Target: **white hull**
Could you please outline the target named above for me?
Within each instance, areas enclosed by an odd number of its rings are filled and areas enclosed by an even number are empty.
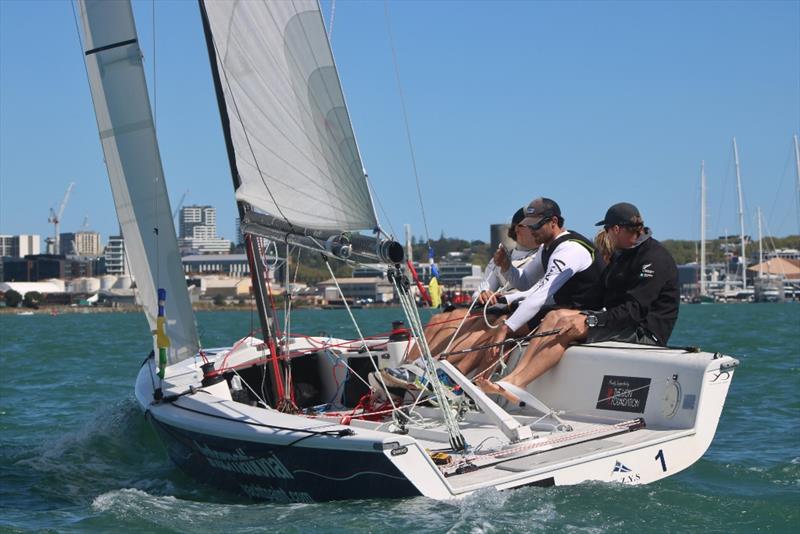
[[[395,433],[392,423],[319,416],[289,415],[232,401],[225,382],[169,402],[153,403],[153,363],[143,366],[136,383],[136,396],[164,440],[173,459],[190,474],[224,488],[262,500],[301,501],[421,495],[437,499],[454,499],[485,488],[508,489],[530,485],[567,485],[590,481],[629,484],[647,484],[686,469],[703,456],[713,438],[737,361],[727,356],[615,343],[571,347],[559,365],[529,385],[529,391],[560,415],[571,431],[556,431],[534,410],[505,407],[512,420],[532,429],[532,437],[512,443],[487,409],[466,411],[458,424],[469,446],[466,453],[449,452],[451,464],[437,467],[427,451],[449,449],[448,435],[436,408],[418,407],[419,423],[407,425],[408,434]],[[165,395],[178,394],[200,385],[199,357],[168,367]],[[238,366],[259,357],[252,339],[228,356],[226,366]],[[331,378],[342,370],[332,368],[333,359],[319,358],[320,378]],[[365,358],[363,354],[344,352],[339,358]],[[222,363],[226,350],[208,356]]]

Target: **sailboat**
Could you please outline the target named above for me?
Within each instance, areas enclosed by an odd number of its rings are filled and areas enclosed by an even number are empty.
[[[258,500],[293,502],[421,496],[437,499],[457,499],[478,491],[575,484],[589,480],[631,485],[653,482],[688,468],[706,452],[715,433],[737,361],[733,357],[692,348],[662,348],[611,342],[573,346],[560,364],[528,386],[529,402],[513,404],[487,396],[452,365],[431,355],[410,289],[402,246],[380,229],[318,3],[314,0],[283,2],[199,2],[234,190],[245,237],[261,324],[260,336],[249,335],[225,348],[201,348],[183,277],[130,3],[78,0],[85,59],[108,174],[131,265],[152,334],[153,350],[143,363],[135,382],[135,398],[174,462],[189,475],[214,486]],[[332,261],[382,262],[396,290],[410,334],[365,337],[356,323],[357,339],[337,339],[293,334],[287,318],[281,329],[270,306],[264,257],[269,241],[292,250],[314,250]],[[411,343],[419,345],[432,393],[399,403],[385,393],[378,368],[399,363]],[[441,371],[460,386],[463,395],[450,396],[438,379]],[[511,348],[509,366],[519,358],[524,342]],[[381,407],[370,402],[372,397],[386,399]]]

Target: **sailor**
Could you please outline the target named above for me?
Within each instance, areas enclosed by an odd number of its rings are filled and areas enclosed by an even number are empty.
[[[577,308],[586,307],[594,309],[600,306],[599,278],[604,265],[602,259],[597,256],[591,241],[575,232],[564,229],[564,222],[559,205],[552,199],[536,198],[525,209],[525,217],[519,224],[520,230],[531,235],[541,246],[537,256],[520,270],[511,264],[511,257],[502,249],[498,250],[493,259],[506,279],[516,288],[524,291],[505,295],[504,301],[517,307],[509,317],[501,320],[500,326],[488,332],[481,332],[479,337],[470,339],[471,345],[467,348],[487,346],[486,350],[474,350],[458,355],[458,361],[448,358],[462,374],[467,375],[476,371],[479,375],[492,373],[501,356],[501,342],[506,339],[522,336],[535,328],[548,311],[560,308]],[[409,373],[414,369],[384,370],[384,379],[394,385],[402,385],[412,380],[417,388],[418,377]]]
[[[465,343],[474,342],[475,332],[482,332],[485,327],[478,314],[466,320],[459,331],[456,339],[451,339],[468,310],[464,308],[456,308],[433,316],[430,322],[425,328],[425,336],[433,356],[437,356],[441,351],[448,347],[453,351],[463,347]],[[536,257],[539,245],[527,227],[521,224],[524,214],[524,208],[519,208],[512,217],[512,223],[508,230],[508,237],[515,241],[516,245],[510,252],[511,263],[518,268],[522,268]],[[507,282],[492,259],[486,268],[484,277],[478,288],[473,294],[473,299],[477,299],[480,304],[487,302],[494,305],[497,291],[506,286]],[[405,361],[409,362],[416,360],[420,355],[419,348],[414,346]]]
[[[524,389],[527,385],[559,362],[569,344],[578,341],[596,342],[610,340],[665,346],[677,319],[679,303],[677,267],[669,252],[653,237],[634,204],[618,203],[609,208],[604,219],[596,224],[602,225],[615,250],[610,263],[602,275],[602,308],[599,312],[587,307],[585,311],[561,309],[548,313],[541,324],[541,331],[558,330],[558,335],[536,339],[531,343],[517,366],[502,382],[494,383],[484,379],[476,381],[486,392],[499,394],[516,403],[525,393]]]
[[[483,345],[491,335],[482,319],[482,314],[477,313],[464,319],[468,310],[463,308],[448,311],[435,315],[424,331],[432,355],[437,358],[442,351],[457,352],[462,349]],[[521,223],[525,216],[525,208],[519,208],[514,214],[507,234],[517,245],[504,255],[514,268],[521,269],[530,263],[537,261],[540,246],[529,227]],[[512,291],[516,291],[503,276],[499,267],[491,260],[485,271],[485,275],[473,297],[480,304],[496,304],[498,292],[508,287]],[[395,387],[418,388],[420,381],[424,381],[423,366],[403,367],[383,369],[384,380]],[[420,356],[419,347],[413,346],[405,359],[406,363],[416,362]],[[456,364],[467,355],[463,353],[446,358],[452,363]]]
[[[499,329],[495,336],[495,342],[524,333],[537,326],[549,310],[560,308],[591,308],[599,306],[601,297],[599,279],[605,265],[591,241],[576,232],[564,229],[564,220],[557,202],[547,198],[537,198],[528,205],[522,224],[527,226],[542,245],[538,261],[530,263],[523,269],[513,268],[507,256],[499,252],[495,255],[495,260],[510,283],[523,291],[505,296],[505,301],[518,307]]]

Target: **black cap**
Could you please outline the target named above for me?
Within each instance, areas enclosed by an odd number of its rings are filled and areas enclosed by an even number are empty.
[[[519,208],[514,214],[511,221],[511,225],[514,226],[518,225],[524,218],[525,217],[524,208]]]
[[[544,218],[550,218],[555,216],[561,218],[561,213],[560,208],[554,200],[542,197],[534,200],[525,208],[525,218],[522,222],[523,224],[532,225],[537,223]]]
[[[524,218],[524,208],[519,208],[512,217],[511,224],[507,232],[507,236],[511,239],[515,241],[517,240],[516,231],[516,227]]]
[[[604,219],[596,223],[596,226],[604,226],[608,227],[616,225],[624,226],[628,226],[641,223],[635,220],[636,216],[641,219],[640,211],[633,204],[622,202],[611,206],[607,211]]]

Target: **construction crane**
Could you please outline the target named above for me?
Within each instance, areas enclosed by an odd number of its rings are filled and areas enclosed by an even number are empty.
[[[182,195],[176,206],[175,211],[174,209],[172,216],[174,220],[177,216],[184,202],[187,195],[189,194],[190,190],[187,189]]]
[[[71,192],[75,184],[73,181],[68,186],[57,212],[50,208],[50,214],[48,218],[48,223],[52,223],[54,226],[54,234],[52,239],[48,240],[53,246],[53,254],[60,254],[60,222]]]

